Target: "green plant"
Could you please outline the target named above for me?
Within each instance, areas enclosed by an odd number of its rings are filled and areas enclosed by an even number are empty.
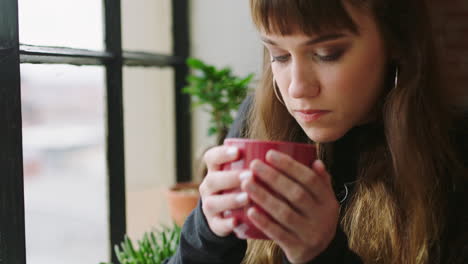
[[[176,251],[179,243],[181,228],[174,224],[174,227],[163,227],[159,230],[154,230],[150,232],[146,232],[143,236],[142,240],[137,240],[138,248],[134,247],[132,240],[127,236],[125,236],[124,240],[120,245],[115,245],[114,249],[118,260],[120,264],[160,264],[167,258],[173,255]],[[107,263],[99,263],[103,264]]]
[[[187,64],[194,72],[187,77],[188,86],[184,87],[183,92],[192,96],[193,102],[193,107],[203,106],[207,106],[204,110],[210,113],[211,119],[208,135],[217,135],[218,144],[221,144],[228,130],[234,119],[233,115],[238,108],[242,101],[246,97],[248,90],[248,86],[254,75],[250,74],[243,78],[233,75],[231,69],[227,67],[226,68],[218,69],[214,66],[206,64],[199,59],[189,58]]]

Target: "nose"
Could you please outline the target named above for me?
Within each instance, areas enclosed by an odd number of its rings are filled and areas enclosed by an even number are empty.
[[[318,80],[316,72],[314,70],[312,65],[300,61],[292,62],[291,73],[291,80],[288,92],[290,97],[298,99],[298,98],[315,97],[320,93],[320,84]]]

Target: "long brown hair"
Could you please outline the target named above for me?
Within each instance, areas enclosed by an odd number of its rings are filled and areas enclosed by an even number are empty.
[[[447,214],[447,201],[458,177],[462,177],[464,169],[455,154],[449,133],[454,115],[442,89],[440,71],[426,3],[420,0],[250,0],[252,18],[257,27],[265,32],[286,35],[297,29],[306,34],[318,33],[331,29],[344,29],[356,32],[359,30],[345,7],[345,3],[372,15],[386,44],[389,57],[394,59],[388,62],[388,85],[378,105],[378,121],[383,127],[381,140],[376,139],[377,144],[365,150],[360,159],[358,177],[353,197],[344,210],[341,226],[348,236],[351,249],[361,256],[365,263],[439,263],[442,256],[439,242],[443,237],[446,221],[443,216]],[[269,56],[265,53],[263,76],[257,89],[250,115],[248,135],[253,138],[307,142],[308,138],[283,105],[275,98]],[[272,241],[250,241],[244,263],[280,263],[281,250]],[[322,153],[330,153],[334,144],[319,144]],[[399,70],[398,86],[393,88],[393,80],[396,66]]]

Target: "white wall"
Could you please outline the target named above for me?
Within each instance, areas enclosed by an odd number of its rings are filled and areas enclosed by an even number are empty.
[[[191,6],[191,44],[192,46],[191,55],[203,60],[207,63],[219,66],[229,66],[233,69],[234,73],[244,76],[250,73],[255,73],[257,78],[259,77],[261,62],[262,47],[255,29],[250,18],[249,0],[194,0],[190,2]],[[214,144],[216,138],[209,138],[207,135],[208,123],[209,117],[200,110],[196,110],[193,116],[193,133],[192,137],[193,141],[193,152],[194,162],[198,158],[206,147]]]
[[[141,238],[142,234],[160,223],[170,223],[164,193],[165,189],[175,181],[175,118],[173,69],[167,68],[159,68],[125,67],[123,73],[124,110],[126,175],[127,233],[132,237]],[[124,50],[135,50],[171,54],[172,44],[172,36],[171,0],[123,0],[122,5],[122,38]]]

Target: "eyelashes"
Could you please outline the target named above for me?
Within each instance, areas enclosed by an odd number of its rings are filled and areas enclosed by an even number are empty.
[[[290,56],[291,55],[282,55],[280,56],[272,56],[272,58],[271,62],[278,62],[282,63],[287,62]]]
[[[337,61],[341,58],[344,53],[343,49],[329,54],[323,55],[316,54],[317,58],[322,61],[325,62],[332,62]]]
[[[318,62],[328,62],[330,63],[339,61],[344,54],[346,50],[342,49],[338,50],[322,55],[318,53],[314,53],[313,56]],[[291,56],[290,54],[286,54],[286,55],[275,56],[271,56],[271,62],[285,63],[288,62]]]

